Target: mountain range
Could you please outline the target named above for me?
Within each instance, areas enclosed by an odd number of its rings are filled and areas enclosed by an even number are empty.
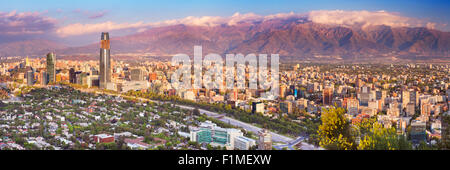
[[[224,24],[216,26],[206,26],[176,25],[151,28],[145,31],[130,35],[117,37],[111,36],[111,51],[112,55],[144,54],[152,56],[171,56],[178,53],[184,53],[191,56],[195,45],[201,45],[203,49],[203,55],[214,52],[222,55],[230,53],[254,54],[277,54],[288,59],[327,60],[369,60],[381,58],[416,59],[439,59],[450,60],[450,33],[422,27],[392,27],[383,25],[362,27],[348,27],[333,25],[317,24],[306,19],[292,18],[290,19],[276,19],[254,22],[243,22],[233,25]],[[99,51],[99,43],[78,47],[69,47],[47,40],[29,40],[4,44],[0,44],[0,56],[15,55],[43,55],[50,50],[56,51],[57,55],[75,55],[80,54],[97,55]]]

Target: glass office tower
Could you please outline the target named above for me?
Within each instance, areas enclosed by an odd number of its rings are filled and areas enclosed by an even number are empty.
[[[54,82],[52,83],[56,82],[56,55],[52,52],[47,54],[47,65],[46,69],[47,67],[48,81],[49,83]]]
[[[99,81],[100,88],[105,88],[107,87],[107,83],[111,82],[111,69],[110,50],[110,46],[109,33],[105,32],[103,32],[101,36],[101,40],[100,59],[100,73],[99,77],[100,79],[100,83]]]

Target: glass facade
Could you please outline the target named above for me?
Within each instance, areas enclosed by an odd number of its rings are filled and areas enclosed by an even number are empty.
[[[50,82],[56,82],[56,67],[55,69],[56,61],[56,55],[53,53],[48,53],[47,56],[47,62],[46,60],[47,65],[46,68],[47,66],[48,82],[52,83]]]
[[[210,143],[212,142],[211,131],[208,129],[203,129],[197,133],[197,142],[200,143]]]
[[[227,131],[217,130],[215,130],[212,139],[213,137],[213,142],[225,145],[228,141]]]
[[[226,129],[224,129],[216,127],[201,127],[196,133],[196,141],[199,143],[211,143],[213,142],[219,144],[224,145],[230,142],[228,133]]]
[[[110,46],[109,33],[105,32],[101,34],[101,40],[100,59],[100,73],[99,78],[100,80],[99,85],[100,83],[100,88],[105,88],[107,87],[107,83],[111,82],[111,67],[110,50]]]

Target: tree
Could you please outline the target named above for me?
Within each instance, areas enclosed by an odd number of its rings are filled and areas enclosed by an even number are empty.
[[[198,108],[195,108],[193,111],[193,115],[198,116],[200,115],[200,112]]]
[[[350,124],[344,116],[345,112],[343,108],[331,108],[324,111],[321,118],[322,123],[319,127],[318,134],[320,138],[319,145],[327,149],[333,149],[342,150],[355,149],[355,144],[354,146],[353,138],[350,134],[351,129]]]
[[[211,144],[209,144],[205,147],[207,147],[207,150],[213,150],[214,149]]]
[[[380,123],[376,122],[375,122],[372,127],[369,131],[361,140],[358,146],[359,151],[360,150],[410,150],[412,149],[412,145],[406,140],[406,137],[397,135],[395,129],[393,128],[384,128]]]

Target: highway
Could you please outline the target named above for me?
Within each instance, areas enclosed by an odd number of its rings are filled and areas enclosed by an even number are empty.
[[[231,124],[231,125],[243,128],[248,131],[250,131],[254,133],[254,134],[258,134],[259,131],[262,130],[262,129],[253,125],[234,119],[227,116],[222,116],[224,117],[217,119],[225,123]],[[288,142],[293,140],[292,138],[285,136],[272,132],[271,131],[272,139],[275,142],[279,142],[288,143]],[[199,110],[201,114],[205,114],[210,117],[215,117],[219,116],[219,114],[215,112],[208,111],[203,109],[199,109]],[[190,109],[190,110],[194,109],[193,107],[189,106],[179,105],[175,105],[177,106],[184,109]]]
[[[277,142],[286,143],[285,145],[273,145],[276,149],[280,150],[286,147],[290,150],[294,150],[293,146],[299,144],[297,143],[301,143],[300,149],[303,150],[321,150],[324,148],[317,147],[311,144],[309,144],[305,142],[302,142],[307,138],[302,136],[301,136],[295,139],[295,140],[291,138],[277,133],[271,132],[270,132],[272,136],[272,140],[273,142]],[[254,134],[258,134],[258,132],[262,129],[248,123],[243,122],[229,117],[228,116],[224,116],[221,118],[216,118],[222,115],[218,114],[220,113],[212,112],[207,110],[201,109],[199,109],[200,113],[202,114],[206,114],[207,116],[215,118],[225,123],[231,124],[232,125],[238,127],[244,128],[245,130],[253,132]],[[177,106],[183,109],[190,109],[190,110],[194,109],[194,107],[175,104]]]
[[[293,146],[301,142],[301,146],[300,149],[305,150],[319,150],[323,149],[307,143],[303,142],[306,138],[301,136],[295,139],[295,140],[290,137],[285,136],[277,133],[271,132],[270,132],[272,136],[272,141],[274,142],[287,143],[284,145],[274,145],[275,148],[280,150],[285,147],[286,147],[290,150],[294,150]],[[253,132],[254,134],[258,134],[258,132],[263,129],[258,127],[251,124],[247,123],[231,118],[227,116],[222,116],[221,114],[214,112],[202,109],[199,109],[200,113],[219,120],[225,123],[231,124],[232,125],[238,127],[244,128],[245,130]],[[157,101],[139,97],[131,97],[142,101],[149,101],[154,102],[159,104],[163,103],[167,103],[162,101]],[[183,109],[187,109],[191,110],[196,109],[193,107],[184,105],[176,104],[174,105]],[[118,96],[122,96],[121,95],[103,92],[96,91],[96,93],[103,94]],[[86,92],[88,91],[86,90],[81,90]],[[128,96],[126,97],[130,97],[132,96]]]
[[[301,143],[300,148],[302,150],[323,150],[323,148],[317,147],[316,147],[313,145],[302,141],[305,140],[305,137],[298,137],[298,138],[294,140],[287,143],[288,144],[278,145],[277,145],[272,146],[278,150],[282,150],[283,148],[287,148],[289,150],[296,150],[293,147],[293,146],[299,144],[297,143]]]

